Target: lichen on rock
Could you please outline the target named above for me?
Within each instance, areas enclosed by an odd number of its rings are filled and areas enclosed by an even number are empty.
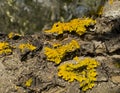
[[[80,19],[74,19],[69,22],[66,23],[62,22],[64,23],[61,22],[55,23],[52,28],[53,29],[47,30],[44,32],[49,33],[55,34],[53,33],[60,35],[58,34],[63,34],[65,32],[71,32],[69,33],[73,32],[77,33],[79,35],[83,35],[86,31],[87,29],[85,28],[91,25],[93,25],[97,22],[96,21],[90,18],[82,18]]]
[[[73,59],[77,62],[76,63],[72,63],[68,62],[70,63],[65,63],[59,66],[58,69],[58,76],[64,78],[62,79],[66,80],[70,82],[74,82],[72,81],[76,80],[80,82],[80,87],[81,87],[83,91],[87,91],[85,90],[90,89],[94,87],[96,79],[97,73],[96,69],[95,68],[99,65],[99,61],[98,63],[95,59],[90,58],[86,58],[81,60],[77,57],[76,57]]]
[[[10,43],[4,42],[0,42],[0,54],[8,54],[12,53],[12,50],[9,44]]]
[[[32,51],[36,49],[36,46],[31,45],[33,44],[27,43],[25,44],[20,44],[18,48],[22,51],[20,52],[24,52],[27,48],[29,51]]]
[[[46,56],[48,61],[52,61],[56,63],[57,64],[59,64],[64,56],[65,56],[66,53],[74,51],[77,49],[81,48],[80,47],[77,41],[76,40],[72,40],[71,42],[65,45],[59,45],[58,47],[54,47],[55,46],[57,45],[53,45],[53,46],[53,48],[46,47],[44,48],[44,52]]]

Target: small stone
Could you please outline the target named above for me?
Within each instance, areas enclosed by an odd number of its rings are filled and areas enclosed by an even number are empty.
[[[100,77],[98,81],[100,81],[104,82],[108,81],[108,78],[104,76],[102,77]]]
[[[112,82],[116,83],[116,84],[120,83],[120,76],[112,76],[111,78]]]
[[[78,82],[73,82],[69,88],[68,87],[67,93],[80,93],[80,91],[79,87],[80,87]]]
[[[108,77],[106,73],[102,71],[100,71],[98,72],[97,81],[101,82],[105,82],[108,81]]]
[[[119,5],[120,7],[120,1],[117,0],[112,3],[114,4],[109,5],[111,4],[106,4],[104,8],[103,16],[106,17],[110,18],[115,19],[120,17],[120,10]]]

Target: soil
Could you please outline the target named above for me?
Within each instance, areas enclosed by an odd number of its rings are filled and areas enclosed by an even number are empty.
[[[34,51],[29,51],[27,50],[23,53],[21,53],[19,49],[13,49],[13,53],[8,55],[1,55],[0,58],[0,93],[85,93],[80,90],[79,82],[75,81],[70,83],[57,76],[57,67],[59,66],[52,62],[48,62],[45,55],[44,54],[44,48],[45,46],[49,46],[49,42],[53,40],[57,42],[62,40],[65,42],[67,42],[73,39],[75,39],[79,41],[81,47],[80,50],[72,54],[68,54],[65,59],[64,61],[71,60],[72,60],[73,56],[76,55],[80,57],[89,57],[94,58],[99,61],[101,65],[97,68],[98,75],[95,87],[85,92],[86,93],[120,93],[120,15],[115,16],[112,18],[111,16],[107,16],[107,15],[106,11],[102,16],[96,19],[97,23],[93,29],[82,36],[80,37],[73,34],[67,34],[62,37],[64,38],[53,36],[49,36],[42,32],[31,35],[27,35],[17,38],[9,39],[6,34],[4,34],[0,33],[0,41],[6,41],[13,45],[17,46],[22,43],[29,42],[38,48]],[[25,83],[28,79],[32,78],[32,83],[29,87],[25,85]],[[120,1],[116,1],[119,2],[120,5]],[[112,7],[112,11],[114,10]],[[65,41],[63,40],[66,39]]]

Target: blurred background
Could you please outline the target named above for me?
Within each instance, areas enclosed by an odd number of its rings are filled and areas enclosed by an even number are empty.
[[[32,34],[36,32],[39,32],[51,26],[55,22],[61,21],[62,22],[66,22],[74,18],[89,16],[89,17],[95,15],[99,11],[101,6],[104,5],[104,4],[106,0],[0,0],[0,32],[3,33],[16,32],[28,34]]]

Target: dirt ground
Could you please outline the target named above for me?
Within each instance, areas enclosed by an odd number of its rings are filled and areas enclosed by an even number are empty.
[[[47,62],[46,57],[44,54],[44,47],[50,44],[47,40],[52,41],[54,37],[55,38],[54,36],[50,37],[43,32],[42,32],[31,35],[27,35],[20,37],[16,39],[9,39],[6,34],[4,34],[0,33],[0,41],[6,41],[10,43],[12,45],[17,46],[22,43],[29,42],[35,46],[37,46],[36,50],[31,52],[26,50],[23,54],[17,49],[13,49],[13,53],[8,55],[1,55],[0,58],[0,93],[83,93],[80,88],[79,83],[76,81],[70,83],[57,76],[57,67],[59,67],[52,62]],[[95,87],[90,90],[89,90],[84,93],[120,93],[120,16],[118,13],[117,18],[115,14],[113,18],[112,15],[107,15],[110,13],[107,9],[107,12],[104,12],[103,16],[99,18],[96,19],[97,23],[93,29],[92,30],[92,31],[86,33],[82,36],[81,37],[72,35],[73,34],[67,34],[62,38],[58,38],[58,40],[63,40],[67,38],[68,41],[72,39],[75,39],[79,41],[81,47],[79,51],[76,51],[76,55],[80,57],[89,57],[94,58],[99,61],[101,65],[97,68],[98,75]],[[27,87],[24,83],[31,78],[32,78],[32,82],[31,86]],[[68,57],[64,60],[71,60],[70,55],[68,55]],[[120,6],[117,10],[115,6],[115,11],[120,11]],[[120,1],[117,1],[118,5],[120,4]],[[114,5],[110,7],[114,7]],[[110,6],[105,6],[108,7]]]

